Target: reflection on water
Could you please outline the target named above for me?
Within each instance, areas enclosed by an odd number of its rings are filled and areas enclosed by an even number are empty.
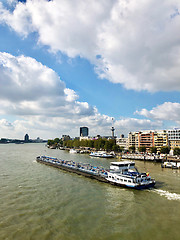
[[[179,170],[161,169],[160,164],[147,162],[135,162],[140,171],[148,171],[156,179],[157,184],[155,189],[142,191],[126,189],[117,187],[78,175],[40,164],[35,161],[36,156],[41,155],[46,155],[79,162],[88,162],[95,166],[102,166],[108,169],[110,160],[106,159],[92,159],[88,155],[70,154],[65,151],[47,149],[43,144],[30,144],[16,145],[11,144],[7,145],[0,145],[0,239],[17,240],[39,239],[64,240],[77,239],[75,240],[90,239],[139,240],[146,238],[146,240],[155,239],[161,240],[162,239],[179,239],[179,220],[180,210],[179,206],[180,194],[180,175]]]

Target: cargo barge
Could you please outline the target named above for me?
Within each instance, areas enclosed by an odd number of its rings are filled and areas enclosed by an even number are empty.
[[[99,181],[104,182],[123,187],[126,187],[136,189],[142,189],[154,187],[155,183],[155,180],[150,178],[149,173],[139,173],[139,172],[135,166],[135,163],[130,161],[115,162],[111,162],[110,169],[106,169],[98,167],[95,167],[90,164],[84,163],[77,163],[73,161],[67,161],[56,158],[44,156],[37,156],[36,161],[41,163],[61,169],[70,172],[76,173],[76,174],[85,176]]]

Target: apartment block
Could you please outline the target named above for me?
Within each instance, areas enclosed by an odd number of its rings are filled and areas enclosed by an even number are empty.
[[[138,132],[130,132],[128,135],[128,148],[134,146],[135,146],[135,149],[138,150]]]
[[[126,138],[123,136],[119,137],[121,138],[116,138],[116,144],[119,145],[119,146],[124,148],[124,150],[127,150],[128,148],[128,138]]]
[[[161,147],[170,145],[168,143],[168,134],[166,130],[157,130],[159,131],[154,131],[154,145],[157,149],[158,152],[161,148]]]
[[[154,132],[152,131],[142,131],[144,132],[139,132],[138,135],[138,147],[143,147],[143,146],[147,148],[147,150],[154,146]]]
[[[168,134],[166,130],[146,130],[148,131],[131,132],[129,133],[128,138],[128,148],[134,145],[137,151],[138,149],[138,147],[146,147],[147,151],[149,151],[151,147],[156,147],[158,152],[163,146],[168,146],[169,142],[168,141]],[[179,139],[180,141],[180,137],[179,135]]]
[[[177,147],[180,147],[180,129],[176,128],[172,129],[174,130],[168,130],[168,139],[170,148],[173,149]]]

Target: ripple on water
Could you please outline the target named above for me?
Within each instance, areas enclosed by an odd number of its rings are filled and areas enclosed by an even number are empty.
[[[46,155],[53,156],[68,160],[72,158],[76,161],[81,162],[90,162],[94,165],[109,167],[109,160],[103,159],[91,159],[85,155],[80,155],[72,156],[66,152],[55,150],[55,151],[45,148],[44,145],[29,144],[20,147],[15,145],[0,146],[0,164],[1,168],[0,179],[0,240],[61,240],[80,240],[84,239],[88,240],[92,239],[115,240],[119,239],[138,240],[146,238],[146,240],[157,239],[171,239],[178,240],[179,219],[180,211],[179,205],[180,195],[180,182],[178,173],[162,170],[158,164],[139,162],[137,164],[140,169],[148,168],[157,181],[164,182],[158,189],[147,191],[135,191],[116,187],[90,179],[56,169],[34,162],[36,155],[41,155],[46,150]]]

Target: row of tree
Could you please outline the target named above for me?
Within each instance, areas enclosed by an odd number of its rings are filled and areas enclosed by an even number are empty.
[[[110,139],[108,140],[104,138],[102,138],[94,140],[81,140],[81,141],[78,139],[63,141],[61,139],[57,138],[53,140],[48,140],[48,142],[47,144],[51,146],[51,145],[67,147],[68,148],[74,148],[85,147],[94,148],[97,150],[104,150],[109,151],[122,152],[124,148],[121,147],[117,145],[115,140],[114,139]]]
[[[81,147],[85,147],[94,148],[97,150],[103,150],[110,151],[121,152],[125,149],[124,148],[117,145],[115,139],[110,139],[108,140],[104,138],[102,138],[94,140],[82,140],[76,139],[72,140],[62,141],[62,139],[56,138],[53,140],[48,140],[48,142],[47,144],[51,146],[53,145],[57,147],[77,148]],[[170,147],[168,146],[162,146],[160,150],[160,153],[164,154],[168,154],[170,151]],[[145,146],[142,146],[138,148],[138,151],[141,152],[145,153],[147,149]],[[153,146],[153,147],[150,148],[150,152],[156,154],[157,152],[157,148]],[[174,151],[174,155],[180,155],[180,148],[175,148]],[[136,149],[135,150],[135,146],[131,146],[130,148],[129,146],[129,152],[130,152],[134,153]]]

